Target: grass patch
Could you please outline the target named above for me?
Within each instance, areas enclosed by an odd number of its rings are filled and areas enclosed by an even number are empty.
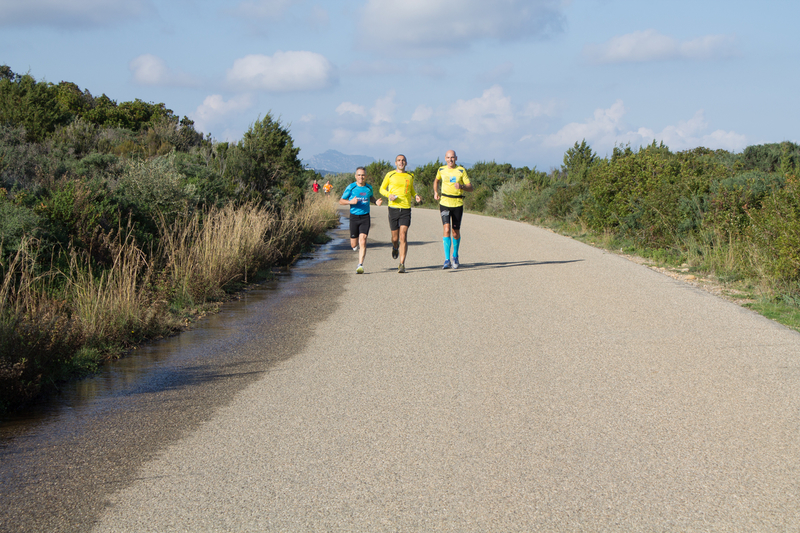
[[[761,300],[756,302],[744,304],[745,307],[749,308],[766,317],[788,327],[800,332],[800,309],[793,305],[778,301]]]

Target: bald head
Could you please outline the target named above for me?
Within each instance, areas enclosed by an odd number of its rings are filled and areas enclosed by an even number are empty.
[[[446,152],[445,159],[446,163],[449,168],[455,168],[456,166],[457,156],[454,150],[449,150]]]

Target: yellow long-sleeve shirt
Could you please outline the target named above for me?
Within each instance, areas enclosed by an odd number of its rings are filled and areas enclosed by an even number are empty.
[[[414,188],[414,177],[413,173],[405,172],[399,172],[395,169],[386,174],[379,189],[380,194],[388,198],[392,194],[398,197],[393,201],[389,201],[389,207],[402,208],[410,208],[412,200],[417,196],[416,192]]]

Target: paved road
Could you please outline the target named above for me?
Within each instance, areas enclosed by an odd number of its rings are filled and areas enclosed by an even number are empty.
[[[629,261],[535,227],[471,215],[465,215],[461,270],[442,272],[441,230],[436,211],[414,210],[406,275],[399,275],[390,256],[385,208],[376,208],[365,275],[355,275],[356,255],[343,245],[333,260],[316,266],[314,284],[329,281],[323,310],[302,343],[276,344],[273,337],[238,344],[236,351],[254,359],[278,350],[291,353],[211,410],[208,416],[143,460],[122,488],[107,495],[107,508],[92,518],[98,531],[800,531],[800,336],[749,311]]]

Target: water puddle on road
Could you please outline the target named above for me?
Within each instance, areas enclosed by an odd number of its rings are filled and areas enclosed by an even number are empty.
[[[303,281],[312,267],[331,258],[333,250],[343,245],[345,238],[335,238],[305,255],[287,271],[279,273],[275,279],[244,292],[238,300],[223,304],[219,312],[199,320],[188,330],[173,336],[144,344],[120,359],[105,364],[98,373],[86,378],[63,384],[59,391],[29,409],[0,418],[0,449],[5,448],[16,439],[46,432],[48,427],[54,431],[78,432],[83,420],[103,415],[98,410],[112,408],[116,403],[113,398],[172,387],[181,387],[203,379],[202,373],[208,359],[214,357],[220,346],[225,346],[230,337],[241,333],[242,325],[256,319],[251,315],[263,312],[264,306],[270,306],[270,300],[289,296],[303,289]],[[186,368],[195,372],[188,381],[186,377]]]

